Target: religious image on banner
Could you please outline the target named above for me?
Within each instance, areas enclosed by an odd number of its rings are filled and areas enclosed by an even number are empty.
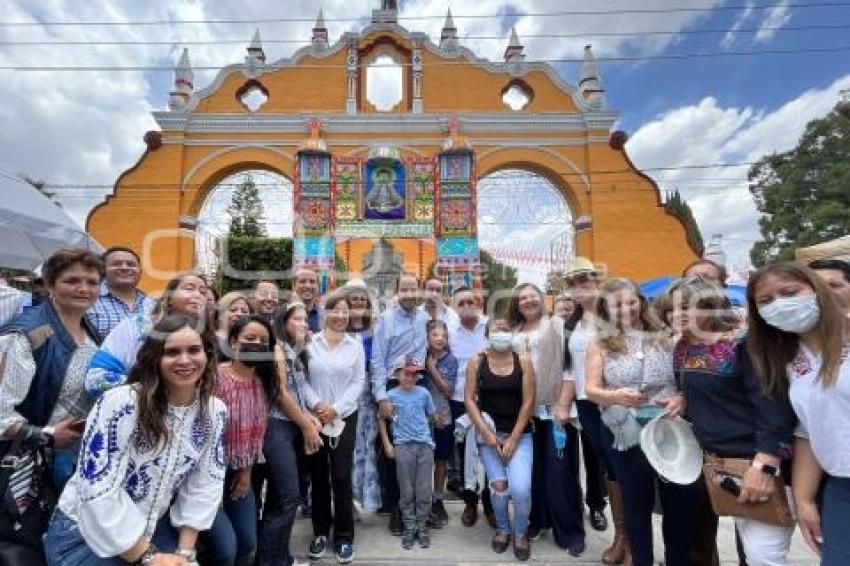
[[[364,204],[364,215],[366,219],[400,220],[405,218],[405,171],[403,165],[399,162],[381,162],[369,161],[366,166],[366,180]]]

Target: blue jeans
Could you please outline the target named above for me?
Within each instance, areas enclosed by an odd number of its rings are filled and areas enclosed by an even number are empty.
[[[502,533],[509,534],[513,533],[515,537],[525,537],[531,505],[531,470],[533,458],[533,446],[532,435],[528,433],[521,436],[514,454],[508,462],[504,462],[496,449],[482,444],[479,450],[480,457],[490,484],[492,506],[496,517],[497,530]],[[509,499],[514,501],[514,518],[512,531],[509,510]],[[498,481],[507,481],[507,489],[499,490],[495,486]],[[504,433],[496,433],[500,440],[504,440],[508,435]]]
[[[301,450],[302,438],[299,428],[292,421],[269,417],[265,438],[264,451],[268,476],[268,490],[262,518],[258,558],[257,565],[262,566],[289,566],[293,561],[289,545],[292,530],[300,503],[299,482],[297,467],[297,451]]]
[[[847,535],[847,526],[850,521],[850,478],[842,478],[830,476],[826,478],[823,490],[823,494],[821,514],[822,520],[822,529],[824,540],[822,550],[822,566],[836,566],[850,564],[850,539]]]
[[[58,507],[52,517],[47,532],[44,537],[44,545],[47,562],[49,566],[126,566],[127,562],[118,557],[108,558],[101,558],[95,554],[86,542],[79,530],[77,523],[65,515]],[[153,538],[153,543],[164,552],[172,552],[177,549],[178,539],[178,532],[171,526],[169,514],[167,512],[157,524]]]
[[[237,566],[250,563],[256,550],[257,540],[256,506],[254,493],[251,489],[242,499],[235,500],[230,496],[231,487],[235,474],[235,470],[228,469],[225,478],[223,500],[223,510],[220,509],[211,528],[202,535],[205,548],[211,550],[209,557],[222,566],[233,564]]]

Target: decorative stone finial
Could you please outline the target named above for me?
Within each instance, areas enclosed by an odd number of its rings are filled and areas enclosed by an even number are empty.
[[[312,31],[312,43],[314,47],[323,48],[328,48],[328,31],[325,24],[322,10],[320,7],[319,9],[316,22]]]
[[[605,93],[594,56],[590,45],[586,45],[584,49],[584,56],[580,71],[579,90],[585,101],[590,105],[597,108],[604,108],[606,103],[605,98]]]
[[[390,23],[394,24],[397,23],[398,17],[397,0],[382,0],[380,9],[376,9],[372,11],[372,23]]]
[[[175,68],[174,90],[171,91],[168,104],[169,110],[179,112],[185,110],[193,93],[193,73],[189,59],[188,48],[184,48],[182,53]]]
[[[450,8],[447,11],[445,22],[441,32],[440,47],[444,49],[457,47],[457,29],[453,20]]]
[[[264,64],[266,60],[266,56],[261,42],[259,30],[257,28],[250,44],[247,49],[248,57]]]
[[[511,34],[509,44],[505,51],[504,58],[506,62],[520,61],[524,60],[525,56],[523,52],[525,47],[521,44],[514,26],[511,30]]]

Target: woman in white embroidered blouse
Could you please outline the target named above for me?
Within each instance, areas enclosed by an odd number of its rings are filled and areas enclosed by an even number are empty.
[[[749,334],[747,344],[763,388],[766,392],[788,395],[799,420],[794,447],[792,482],[798,524],[807,544],[821,556],[821,564],[827,566],[850,565],[850,540],[847,536],[847,526],[850,521],[850,441],[847,436],[850,425],[850,320],[845,315],[834,293],[814,271],[795,263],[779,263],[762,268],[750,277],[747,288]]]
[[[221,502],[225,469],[223,438],[227,416],[224,404],[213,396],[215,384],[215,339],[209,331],[199,333],[192,318],[174,315],[159,321],[139,351],[137,363],[130,372],[128,385],[117,387],[102,396],[88,417],[77,471],[64,489],[44,540],[49,565],[109,565],[130,562],[159,566],[183,565],[194,562],[194,549],[198,532],[210,528]]]

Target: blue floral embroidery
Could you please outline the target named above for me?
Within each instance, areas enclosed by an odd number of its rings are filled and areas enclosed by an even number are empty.
[[[83,464],[80,468],[80,476],[91,483],[95,483],[101,480],[109,471],[116,462],[113,457],[120,449],[117,442],[118,425],[121,420],[134,413],[135,407],[128,403],[119,408],[106,422],[105,430],[92,426],[83,442]],[[98,416],[102,408],[102,397],[98,402],[96,409]],[[96,417],[95,422],[101,420]]]
[[[194,448],[199,451],[206,445],[209,435],[209,419],[204,419],[199,411],[193,421],[191,429],[191,440]]]
[[[160,464],[160,458],[156,458],[137,467],[136,463],[130,458],[127,471],[127,478],[125,482],[125,489],[128,494],[135,503],[139,503],[148,497],[153,480],[148,472],[150,466],[158,467]]]

